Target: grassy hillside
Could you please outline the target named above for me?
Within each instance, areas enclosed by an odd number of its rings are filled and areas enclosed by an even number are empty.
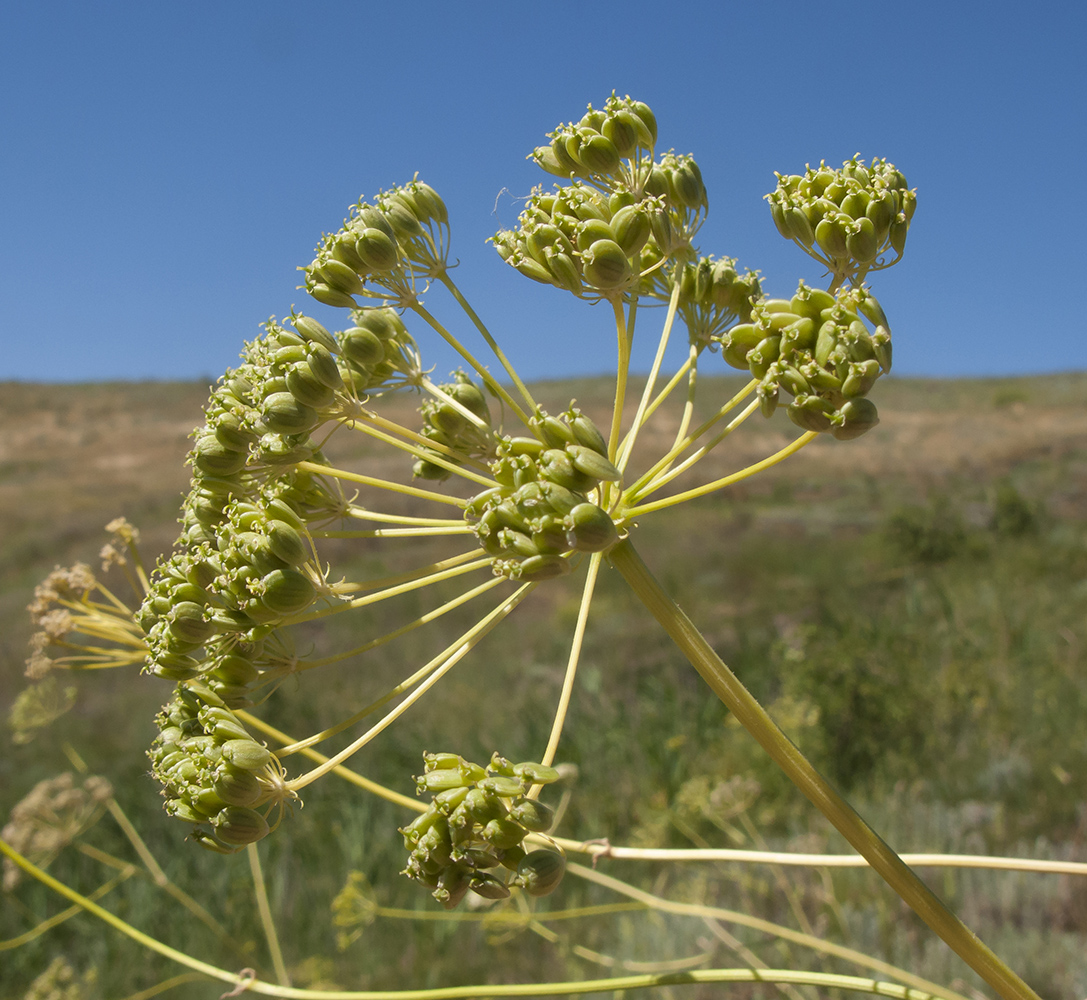
[[[1086,860],[1087,805],[1087,373],[1045,377],[962,381],[886,379],[876,393],[883,424],[855,442],[820,441],[765,474],[686,507],[678,518],[646,516],[635,540],[645,559],[715,646],[793,737],[898,850],[1004,853]],[[610,573],[594,605],[572,716],[559,755],[580,772],[560,833],[645,846],[767,846],[842,851],[845,845],[781,779]],[[624,962],[710,954],[715,965],[743,964],[703,923],[632,913],[603,923],[552,925],[557,936],[492,927],[379,919],[341,950],[326,916],[350,869],[364,872],[382,906],[426,909],[425,897],[395,873],[404,865],[395,831],[404,815],[345,787],[322,783],[264,849],[274,905],[292,929],[284,944],[296,983],[382,988],[605,974],[584,949]],[[54,565],[96,561],[106,522],[121,514],[140,528],[147,559],[169,547],[187,477],[183,461],[208,388],[194,384],[6,385],[0,385],[0,702],[5,711],[20,688],[30,628],[24,609],[36,584]],[[163,816],[142,755],[166,684],[118,676],[78,678],[78,706],[41,739],[0,754],[0,818],[40,779],[67,768],[59,742],[70,739],[95,772],[106,775],[169,874],[198,895],[241,942],[233,951],[143,879],[130,879],[107,903],[147,932],[226,966],[268,965],[247,893],[245,857],[220,859],[182,843],[183,829]],[[559,581],[518,610],[514,645],[496,636],[357,762],[360,770],[406,792],[423,749],[532,757],[545,740],[577,609],[577,585]],[[866,872],[783,872],[733,866],[660,868],[603,861],[602,868],[676,898],[711,902],[824,934],[941,982],[977,982]],[[1082,878],[929,871],[924,875],[1043,996],[1079,999],[1087,990],[1087,895]],[[0,995],[17,997],[62,949],[79,969],[97,966],[99,995],[122,998],[176,973],[82,916],[3,956]],[[379,660],[332,670],[319,692],[284,684],[265,713],[291,732],[313,732],[424,656],[423,640],[411,640]],[[787,419],[755,420],[676,488],[714,479],[796,436]],[[61,908],[47,893],[24,885],[0,916],[0,943]],[[544,405],[565,406],[574,397],[590,415],[610,408],[609,383],[588,378],[534,387]],[[855,971],[740,927],[728,931],[770,964]],[[103,879],[88,856],[67,852],[50,869],[88,890]],[[316,649],[332,649],[372,623],[366,616],[311,634]],[[569,879],[554,907],[615,901],[604,891]],[[101,850],[132,854],[105,821],[88,836]],[[702,399],[724,400],[740,381],[699,379]],[[210,997],[206,985],[180,985],[170,996]],[[346,449],[334,457],[346,464],[366,457]],[[364,544],[349,559],[373,558]]]

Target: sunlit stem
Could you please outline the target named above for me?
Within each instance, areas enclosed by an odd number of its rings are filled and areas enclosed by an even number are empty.
[[[625,401],[631,353],[631,342],[628,328],[620,297],[611,298],[616,325],[618,345],[618,361],[614,407],[608,445],[608,457],[614,462],[620,440],[623,412]]]
[[[644,504],[634,506],[624,511],[626,517],[633,518],[657,510],[662,509],[706,495],[756,474],[779,463],[804,447],[818,436],[818,432],[808,431],[789,445],[763,460],[735,473],[694,489]]]
[[[667,313],[656,353],[649,377],[644,388],[632,426],[621,446],[620,455],[617,465],[620,471],[624,470],[631,455],[639,432],[647,416],[646,412],[651,400],[674,322],[680,291],[679,270],[677,270]]]
[[[305,461],[295,464],[298,470],[370,486],[418,498],[458,507],[462,507],[464,502],[453,497],[391,481],[371,477]]]
[[[529,391],[520,378],[517,372],[486,327],[446,271],[438,279],[450,292],[480,333],[507,373],[527,404],[530,412],[536,412],[537,405]]]
[[[549,740],[540,763],[550,767],[555,758],[571,698],[584,638],[591,602],[603,557],[601,553],[593,553],[590,558],[563,684]],[[536,786],[532,790],[537,796],[541,786]]]
[[[697,389],[698,361],[700,350],[695,344],[691,344],[689,348],[688,361],[688,377],[687,394],[681,419],[673,445],[673,450],[679,442],[685,439],[693,416],[695,398]]]
[[[652,480],[631,497],[632,500],[648,495],[675,479],[694,465],[719,444],[754,413],[758,411],[761,403],[756,399],[731,421],[713,438],[693,453],[678,466]]]
[[[410,693],[401,703],[358,739],[322,764],[303,775],[286,783],[288,788],[295,791],[305,787],[347,760],[371,741],[400,716],[432,687],[484,637],[513,610],[536,585],[529,583],[523,585],[478,623],[463,634],[434,658],[422,669],[429,672],[429,676]]]
[[[447,471],[488,487],[494,486],[494,480],[462,467],[459,457],[456,461],[451,461],[433,447],[434,443],[424,445],[402,441],[377,429],[354,420],[349,424],[352,428],[384,442],[418,459],[422,459],[442,467]],[[419,441],[427,441],[420,434]],[[442,451],[450,451],[443,447]]]
[[[426,391],[444,403],[453,407],[462,416],[478,429],[485,431],[491,430],[488,423],[434,383],[429,378],[423,377],[419,383]]]
[[[419,302],[413,302],[410,307],[433,328],[478,374],[493,394],[509,406],[522,422],[527,424],[528,416],[517,404],[509,394],[491,374],[488,368],[480,362],[431,314]]]
[[[323,619],[351,610],[377,603],[416,590],[490,566],[493,560],[489,557],[485,557],[469,563],[433,574],[429,576],[358,598],[314,612],[293,617],[285,624],[296,624]]]
[[[903,1000],[926,1000],[925,995],[894,984],[837,975],[779,970],[730,969],[726,970],[694,970],[653,975],[632,975],[599,980],[520,984],[471,985],[435,989],[392,991],[334,991],[301,989],[271,984],[214,966],[185,954],[144,933],[59,881],[27,860],[1,839],[0,851],[35,879],[98,918],[147,949],[212,978],[241,987],[255,994],[280,997],[290,1000],[466,1000],[477,997],[513,997],[602,992],[701,982],[785,982],[816,985],[831,988],[847,988]],[[962,1000],[958,995],[940,990],[927,995]]]
[[[435,660],[405,679],[380,698],[342,722],[319,733],[282,748],[275,753],[281,757],[298,752],[306,747],[314,745],[344,731],[390,702],[424,678],[436,665]],[[406,633],[424,622],[420,620],[366,645],[370,648],[387,642]],[[479,595],[506,581],[502,578],[495,578],[467,593],[466,598]],[[443,613],[455,606],[465,603],[465,598],[459,598],[438,610]]]
[[[678,385],[686,376],[693,359],[690,356],[669,380],[660,392],[647,408],[645,419],[651,417],[656,411],[668,398]]]
[[[940,937],[1005,1000],[1038,1000],[1037,994],[967,928],[872,829],[809,762],[717,654],[693,624],[659,584],[627,539],[617,544],[609,554],[610,561],[719,698],[789,778],[916,913]]]
[[[463,520],[455,519],[425,518],[406,515],[390,514],[368,510],[367,508],[351,505],[346,509],[345,516],[353,519],[374,522],[417,526],[440,527],[457,527],[463,524]]]
[[[256,844],[251,843],[247,845],[247,854],[254,887],[254,894],[260,919],[278,983],[282,986],[291,986],[290,978],[286,967],[272,915]]]
[[[15,937],[0,941],[0,952],[11,950],[22,946],[34,940],[53,928],[63,923],[82,912],[80,906],[72,906],[40,922],[30,929]],[[126,864],[114,877],[105,882],[89,894],[87,898],[93,901],[104,897],[125,881],[137,873],[138,869],[133,864]]]
[[[337,584],[338,593],[348,593],[362,591],[374,591],[396,586],[406,582],[422,579],[431,575],[476,559],[482,554],[483,549],[476,549],[403,573],[352,584]]]
[[[962,995],[856,950],[744,913],[704,904],[679,902],[655,895],[614,877],[573,862],[567,862],[567,872],[571,875],[607,888],[660,912],[702,919],[713,919],[739,926],[744,926],[819,952],[840,958],[856,966],[892,977],[926,994],[948,1000],[966,1000]]]
[[[373,411],[363,409],[361,417],[354,417],[343,421],[343,425],[365,433],[365,427],[359,425],[360,421],[372,425],[407,441],[413,442],[431,454],[435,452],[453,458],[458,458],[457,453],[452,449],[394,421],[383,418]],[[486,465],[473,459],[463,459],[467,464],[471,464],[482,470],[486,470]]]
[[[156,885],[167,892],[214,932],[222,941],[226,941],[235,949],[240,949],[227,930],[195,899],[170,880],[115,797],[111,795],[106,803],[107,810],[135,851]],[[72,745],[63,741],[62,749],[72,765],[81,775],[90,774],[88,766]]]
[[[758,384],[756,380],[751,380],[746,386],[720,407],[717,413],[684,439],[677,442],[671,450],[663,456],[635,482],[628,487],[627,495],[635,495],[640,494],[645,485],[663,470],[669,467],[674,460],[690,445],[714,426],[755,390]]]
[[[448,536],[468,534],[472,534],[472,528],[463,523],[448,527],[409,527],[376,529],[368,530],[362,529],[353,531],[349,530],[336,531],[332,530],[318,530],[311,533],[314,538],[374,538],[397,537]]]

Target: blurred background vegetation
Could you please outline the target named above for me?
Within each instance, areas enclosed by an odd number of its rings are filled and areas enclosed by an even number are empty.
[[[880,387],[881,427],[856,442],[819,441],[785,464],[711,498],[644,518],[634,542],[668,590],[799,745],[899,851],[967,852],[1087,861],[1087,374],[957,381],[887,379]],[[700,920],[645,912],[551,924],[552,937],[469,910],[470,920],[413,922],[387,917],[336,931],[330,907],[351,873],[374,905],[437,913],[439,906],[401,876],[400,810],[330,777],[306,790],[305,805],[260,847],[294,985],[376,989],[599,976],[648,963],[705,955],[712,966],[746,965],[733,949],[742,943],[768,964],[854,973],[856,968],[739,926],[723,937]],[[613,574],[605,573],[592,615],[575,698],[558,758],[578,768],[559,834],[641,846],[706,846],[845,851],[847,846],[768,763]],[[5,714],[21,687],[33,588],[55,564],[96,563],[106,521],[122,514],[140,528],[147,561],[171,545],[187,476],[183,462],[206,384],[0,385],[0,704]],[[69,768],[61,743],[69,740],[96,774],[104,775],[166,872],[222,921],[234,938],[224,943],[146,878],[130,878],[103,903],[151,935],[226,968],[271,967],[256,918],[246,857],[219,858],[184,842],[184,827],[164,815],[143,754],[168,685],[115,670],[80,678],[77,707],[35,741],[0,753],[0,823],[35,783]],[[410,794],[423,750],[453,750],[473,759],[538,757],[548,735],[580,592],[569,580],[544,585],[460,667],[352,763],[360,772]],[[741,910],[836,940],[967,992],[979,983],[870,872],[602,860],[599,868],[669,897]],[[1071,876],[923,870],[922,875],[1042,996],[1078,1000],[1087,992],[1087,883]],[[98,970],[91,996],[126,998],[180,971],[82,914],[0,957],[1,995],[19,998],[56,955],[65,954],[78,973]],[[366,703],[440,647],[440,637],[421,629],[389,648],[279,688],[261,714],[287,732],[304,736]],[[677,488],[729,472],[784,443],[790,424],[756,419]],[[0,943],[64,908],[59,899],[25,879],[0,907]],[[536,386],[543,401],[602,414],[611,406],[606,380]],[[304,636],[318,652],[357,643],[378,626],[372,609]],[[89,855],[68,849],[49,870],[87,893],[110,874]],[[540,910],[616,901],[616,895],[570,877]],[[393,558],[375,544],[342,544],[338,572],[374,572]],[[133,852],[107,815],[83,840],[132,861]],[[742,383],[700,378],[700,395],[715,406]],[[409,600],[380,614],[382,631],[425,607]],[[222,990],[206,982],[176,986],[169,997],[211,997]],[[758,986],[730,988],[733,997],[778,995]],[[668,994],[685,999],[721,990],[687,986]],[[349,446],[336,456],[344,463],[366,457]]]

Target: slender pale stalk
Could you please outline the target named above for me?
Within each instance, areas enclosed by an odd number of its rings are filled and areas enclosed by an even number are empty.
[[[337,585],[337,594],[352,593],[362,591],[375,591],[397,586],[403,583],[422,579],[477,559],[482,554],[482,549],[476,549],[403,573],[361,582]]]
[[[463,507],[463,501],[447,495],[421,489],[404,484],[338,469],[307,461],[296,463],[297,470],[374,487],[396,493],[458,507]]]
[[[432,611],[421,616],[408,624],[352,649],[327,657],[315,660],[302,661],[297,668],[299,672],[332,664],[362,654],[396,639],[439,618],[450,611],[470,601],[476,597],[507,581],[501,577],[495,577],[480,585],[461,593]]]
[[[415,517],[416,516],[389,514],[369,510],[365,508],[352,505],[345,512],[345,516],[352,519],[382,523],[439,527],[458,527],[464,524],[463,520]]]
[[[635,501],[640,498],[648,495],[670,482],[692,467],[740,426],[759,408],[759,400],[754,400],[707,443],[695,451],[676,467],[670,469],[666,466],[658,476],[649,481],[636,492],[631,494],[631,500]]]
[[[621,300],[615,297],[611,302],[615,318],[618,346],[618,360],[614,406],[608,444],[608,458],[614,462],[617,456],[617,449],[619,444],[629,371],[631,351],[631,342]]]
[[[311,532],[313,538],[379,538],[400,537],[449,536],[469,534],[473,534],[473,528],[462,522],[450,527],[440,526],[412,527],[376,529],[344,530],[340,531],[330,530],[319,530]]]
[[[679,271],[676,276],[665,320],[654,361],[640,400],[632,426],[621,446],[617,467],[620,471],[624,470],[630,458],[640,430],[647,418],[647,411],[661,366],[674,322],[680,291]]]
[[[451,457],[456,457],[456,452],[452,449],[394,421],[381,417],[372,410],[364,409],[360,415],[342,421],[343,426],[366,433],[368,424],[406,442],[413,442],[431,453],[436,452]],[[469,459],[477,468],[486,469],[485,465]]]
[[[645,606],[650,611],[711,688],[793,782],[916,913],[1005,1000],[1039,1000],[1036,993],[971,932],[861,818],[791,742],[658,583],[628,540],[624,540],[612,549],[609,558]]]
[[[601,553],[593,553],[590,558],[578,614],[562,688],[548,743],[540,763],[549,767],[555,758],[572,695],[574,683],[583,643],[588,616],[595,587],[603,557]],[[537,794],[542,786],[535,786],[532,791]]]
[[[408,454],[440,466],[447,471],[488,487],[495,486],[494,480],[467,469],[460,464],[460,460],[450,461],[431,444],[423,445],[399,439],[365,423],[356,421],[352,424],[353,428]],[[445,452],[450,450],[443,447],[440,451]],[[427,440],[420,435],[421,440]]]
[[[528,406],[530,413],[536,411],[537,406],[531,394],[512,365],[491,334],[446,271],[438,279],[453,296],[480,333],[519,391]]]
[[[370,742],[416,702],[517,606],[536,584],[529,583],[524,585],[475,625],[447,647],[422,669],[431,674],[395,708],[358,739],[322,764],[303,775],[286,783],[289,790],[296,791],[305,787],[347,760]]]
[[[664,509],[711,493],[756,474],[777,464],[803,448],[818,436],[818,432],[808,431],[784,448],[763,460],[735,473],[699,487],[655,501],[630,507],[624,511],[625,516],[632,518],[657,510]]]
[[[842,959],[855,966],[894,978],[907,985],[943,1000],[966,1000],[960,994],[885,962],[850,948],[741,912],[699,903],[688,903],[671,900],[640,889],[622,880],[574,862],[567,862],[567,872],[575,877],[602,886],[660,912],[700,919],[714,919],[738,926],[743,926],[807,948],[813,951]]]
[[[433,328],[476,372],[482,379],[490,391],[510,408],[522,422],[527,423],[529,417],[494,377],[486,366],[480,362],[430,313],[419,302],[411,302],[411,308]],[[494,345],[493,350],[497,351],[497,345]]]
[[[284,960],[271,911],[262,869],[256,844],[250,842],[247,846],[247,854],[254,887],[254,893],[259,915],[278,983],[282,986],[291,986],[291,981]]]

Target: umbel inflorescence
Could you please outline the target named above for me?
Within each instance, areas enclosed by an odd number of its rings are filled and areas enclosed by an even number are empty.
[[[343,310],[337,331],[301,312],[270,321],[213,389],[189,457],[194,479],[182,510],[180,538],[143,586],[147,594],[126,632],[97,629],[97,638],[146,649],[146,670],[177,685],[161,714],[150,760],[170,813],[189,825],[196,843],[228,853],[268,835],[306,786],[343,762],[417,700],[541,583],[585,569],[578,629],[572,644],[567,683],[540,763],[512,764],[497,754],[485,768],[452,753],[428,754],[418,789],[433,793],[433,802],[402,830],[409,853],[406,873],[451,907],[470,889],[496,899],[517,886],[534,895],[557,886],[563,860],[546,842],[553,819],[539,792],[558,776],[554,763],[598,568],[627,540],[637,520],[732,483],[792,454],[821,434],[853,439],[879,422],[868,392],[891,365],[890,325],[863,278],[900,258],[916,200],[898,169],[879,159],[782,177],[768,199],[778,230],[828,268],[827,289],[799,284],[791,297],[767,297],[756,274],[727,256],[703,256],[694,243],[710,203],[694,157],[658,150],[657,119],[643,102],[612,96],[603,107],[555,130],[531,158],[557,182],[530,191],[515,228],[494,235],[495,250],[518,272],[589,302],[606,303],[615,321],[618,357],[614,410],[601,426],[575,405],[549,414],[535,399],[449,273],[450,222],[442,197],[418,178],[356,205],[338,231],[324,236],[304,274],[304,288],[318,303]],[[391,692],[360,698],[349,719],[310,738],[273,749],[264,740],[270,729],[252,710],[282,681],[382,646],[494,591],[499,601]],[[400,597],[458,577],[466,588],[414,621],[325,659],[298,654],[293,627]],[[757,413],[770,417],[781,407],[802,434],[757,464],[680,493],[661,493]],[[402,549],[418,539],[446,539],[449,555],[386,578],[345,579],[327,562],[326,539],[369,538]],[[400,477],[336,467],[324,456],[331,435],[360,433],[398,457]],[[694,426],[696,373],[716,356],[751,376],[746,387]],[[631,423],[623,424],[632,344],[657,305],[664,308],[655,362]],[[496,373],[425,308],[425,296],[437,284],[450,292],[502,370]],[[323,763],[291,779],[284,763],[298,751],[339,734],[380,712],[379,721]],[[442,338],[460,354],[465,368],[436,383],[422,361],[421,331]],[[663,417],[673,393],[683,399],[667,448],[648,458],[634,448],[643,427]],[[61,600],[71,630],[111,613],[89,597],[94,584]],[[688,333],[687,359],[667,381],[659,369],[678,316]],[[419,394],[419,424],[406,427],[381,413],[390,393]]]

